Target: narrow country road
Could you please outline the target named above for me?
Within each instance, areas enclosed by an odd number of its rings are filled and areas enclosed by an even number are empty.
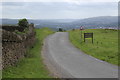
[[[49,36],[45,39],[42,53],[44,60],[50,71],[54,73],[56,75],[60,76],[62,78],[118,78],[118,67],[114,65],[102,61],[85,54],[86,53],[81,52],[80,50],[76,48],[71,44],[69,40],[68,33],[66,32],[58,32],[54,34]]]

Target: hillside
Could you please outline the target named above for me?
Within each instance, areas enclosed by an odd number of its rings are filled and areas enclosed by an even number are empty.
[[[107,27],[115,27],[115,29],[118,25],[118,17],[116,16],[102,16],[100,17],[96,17],[84,19],[73,22],[71,23],[77,25],[82,25],[87,27],[88,28],[92,28],[90,27],[94,28]]]
[[[84,35],[84,33],[89,33],[93,32],[94,34],[93,43],[92,45],[92,40],[88,38],[87,37],[85,43],[84,41],[84,37],[82,36],[82,38],[80,37],[81,33],[79,30],[71,31],[73,30],[69,31],[69,38],[72,44],[82,51],[89,55],[90,55],[103,61],[110,62],[108,63],[119,65],[118,62],[118,30],[112,30],[96,29],[85,29],[87,30],[83,30],[83,34],[81,34]]]
[[[111,27],[109,28],[114,28],[116,29],[118,25],[118,17],[116,16],[101,16],[99,17],[95,17],[83,19],[50,19],[46,20],[40,19],[42,20],[34,19],[29,19],[28,21],[31,23],[35,23],[35,27],[38,28],[47,27],[52,28],[56,30],[57,28],[61,27],[67,30],[70,29],[77,28],[77,30],[80,26],[84,26],[86,28],[90,28],[88,29],[93,28],[107,28]],[[18,20],[19,19],[2,19],[1,18],[2,22],[3,25],[7,24],[11,25],[9,24],[14,25],[12,24],[16,25]]]

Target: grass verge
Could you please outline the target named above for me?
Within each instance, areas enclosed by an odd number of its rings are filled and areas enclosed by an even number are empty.
[[[50,34],[51,34],[54,32],[47,28],[43,28],[41,29],[35,29],[36,31],[36,36],[37,40],[33,48],[30,48],[28,51],[27,57],[20,60],[16,65],[17,66],[12,66],[4,70],[3,69],[2,76],[4,78],[52,78],[49,74],[48,70],[46,69],[44,63],[43,65],[43,61],[41,55],[41,50],[43,43],[44,38]]]
[[[83,30],[82,33],[82,39],[81,36],[81,31],[79,30],[69,31],[69,36],[70,40],[72,43],[74,45],[81,50],[87,54],[97,58],[104,61],[108,62],[112,64],[118,65],[118,55],[119,57],[118,52],[118,31],[116,30],[112,30],[96,29],[85,29],[87,30]],[[94,42],[92,45],[91,40],[92,39],[86,39],[86,42],[84,42],[83,34],[86,33],[88,32],[90,32],[88,33],[93,32],[94,34]]]

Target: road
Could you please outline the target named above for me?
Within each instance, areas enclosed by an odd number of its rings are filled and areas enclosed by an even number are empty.
[[[97,59],[84,53],[75,47],[70,43],[68,35],[70,35],[66,32],[58,32],[54,34],[49,36],[45,39],[42,53],[44,60],[45,63],[50,71],[56,75],[62,78],[118,78],[118,67],[114,65],[108,63]]]

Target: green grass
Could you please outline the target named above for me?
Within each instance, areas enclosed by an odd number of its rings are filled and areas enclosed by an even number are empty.
[[[50,76],[50,74],[46,68],[47,67],[43,64],[43,60],[41,54],[41,50],[43,43],[43,39],[50,34],[51,34],[54,32],[47,28],[43,28],[41,29],[36,29],[36,36],[37,40],[34,46],[34,47],[29,49],[27,55],[28,55],[27,57],[20,60],[16,65],[17,66],[12,66],[4,70],[3,71],[3,78],[52,78],[52,76]]]
[[[112,64],[118,65],[118,31],[116,30],[111,30],[95,29],[85,29],[87,30],[83,30],[82,33],[82,39],[80,35],[81,35],[81,31],[80,30],[70,31],[69,32],[70,35],[69,36],[70,40],[73,44],[74,45],[82,51],[86,53],[87,54],[102,60],[108,62]],[[91,41],[93,41],[89,38],[85,40],[87,41],[84,43],[83,33],[87,32],[85,33],[89,32],[93,32],[94,34],[94,42],[92,45]]]

